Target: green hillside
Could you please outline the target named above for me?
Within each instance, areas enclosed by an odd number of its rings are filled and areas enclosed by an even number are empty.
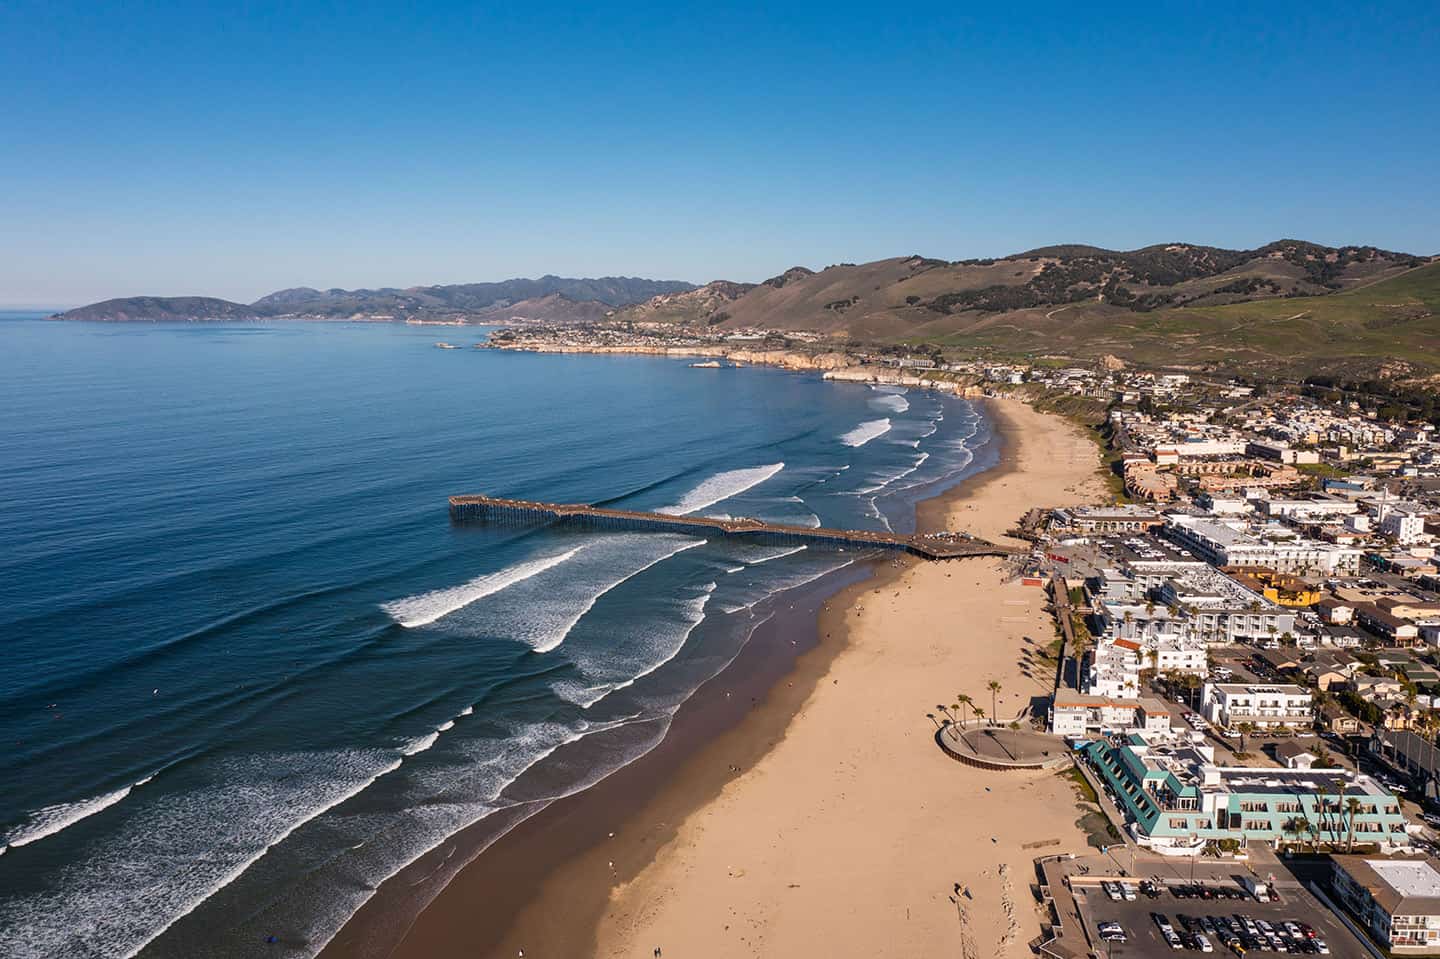
[[[1061,310],[1012,312],[995,316],[964,331],[936,337],[912,336],[958,347],[987,347],[1004,354],[1098,356],[1106,353],[1145,363],[1209,363],[1238,368],[1268,367],[1277,370],[1375,370],[1389,360],[1401,360],[1440,371],[1440,263],[1432,263],[1373,284],[1323,296],[1277,298],[1217,306],[1184,307],[1139,314],[1096,303],[1076,304]]]

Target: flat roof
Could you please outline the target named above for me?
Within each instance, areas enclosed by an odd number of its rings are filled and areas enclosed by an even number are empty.
[[[1367,864],[1381,879],[1406,898],[1440,898],[1440,873],[1429,860],[1407,860],[1367,859]]]

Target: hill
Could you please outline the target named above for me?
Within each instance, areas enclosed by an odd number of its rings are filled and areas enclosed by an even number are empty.
[[[1286,239],[1253,250],[1234,250],[1180,243],[1159,245],[1123,252],[1076,244],[1045,247],[999,258],[949,262],[916,255],[861,264],[838,264],[816,271],[797,266],[731,298],[729,303],[684,309],[683,303],[654,301],[618,312],[623,318],[668,317],[681,323],[816,331],[857,340],[947,336],[1038,310],[1045,312],[1085,304],[1104,305],[1108,314],[1147,313],[1182,306],[1216,306],[1243,301],[1330,294],[1403,273],[1429,261],[1424,257],[1361,246],[1333,248]]]
[[[660,295],[679,293],[696,288],[688,282],[627,277],[571,278],[548,275],[535,279],[513,279],[495,282],[418,287],[347,290],[300,287],[273,292],[248,305],[204,297],[136,297],[110,300],[58,314],[59,319],[158,320],[228,320],[289,317],[335,319],[455,319],[480,321],[483,311],[559,295],[574,303],[595,302],[599,314]]]
[[[260,315],[253,307],[217,298],[192,296],[178,297],[163,297],[143,296],[107,300],[68,311],[58,316],[65,319],[115,322],[138,321],[186,321],[253,320]]]

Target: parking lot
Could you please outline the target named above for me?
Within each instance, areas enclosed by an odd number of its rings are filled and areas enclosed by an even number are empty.
[[[1287,885],[1279,891],[1281,902],[1259,902],[1249,895],[1239,899],[1176,898],[1174,888],[1163,887],[1155,899],[1139,893],[1133,901],[1113,902],[1099,884],[1098,877],[1088,877],[1085,883],[1074,882],[1071,887],[1088,933],[1098,955],[1115,959],[1171,956],[1180,953],[1199,954],[1186,933],[1180,917],[1246,917],[1257,922],[1261,919],[1278,926],[1287,921],[1308,924],[1328,946],[1328,955],[1342,959],[1372,959],[1368,951],[1330,911],[1305,890]],[[1163,913],[1186,944],[1178,951],[1167,943],[1151,914]],[[1126,933],[1127,942],[1104,942],[1097,933],[1100,922],[1117,921]],[[1233,955],[1217,935],[1207,935],[1216,956]],[[1241,889],[1238,880],[1208,883],[1209,889]],[[1248,953],[1252,955],[1277,955],[1268,943]],[[1126,879],[1138,892],[1138,880]],[[1296,954],[1305,950],[1297,943]],[[1279,954],[1289,954],[1283,947]]]

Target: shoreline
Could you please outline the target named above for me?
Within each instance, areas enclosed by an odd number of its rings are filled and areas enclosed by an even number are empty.
[[[416,957],[542,955],[611,955],[603,943],[617,899],[625,899],[625,890],[644,884],[664,853],[682,841],[684,824],[720,802],[735,782],[757,768],[780,745],[834,666],[855,644],[849,620],[867,590],[877,593],[895,586],[924,564],[919,561],[878,559],[836,574],[848,580],[836,591],[802,588],[771,622],[760,627],[740,655],[677,712],[671,730],[654,750],[583,792],[560,799],[496,839],[485,836],[502,823],[476,824],[393,877],[320,953],[327,957],[375,956]],[[1016,473],[1023,434],[1010,400],[983,400],[999,452],[996,464],[916,504],[917,531],[944,528]],[[410,874],[424,875],[459,852],[465,864],[402,930],[386,926],[386,888]],[[929,564],[968,572],[977,564],[998,570],[996,561],[970,560],[963,564]],[[1032,411],[1028,415],[1064,422]]]

